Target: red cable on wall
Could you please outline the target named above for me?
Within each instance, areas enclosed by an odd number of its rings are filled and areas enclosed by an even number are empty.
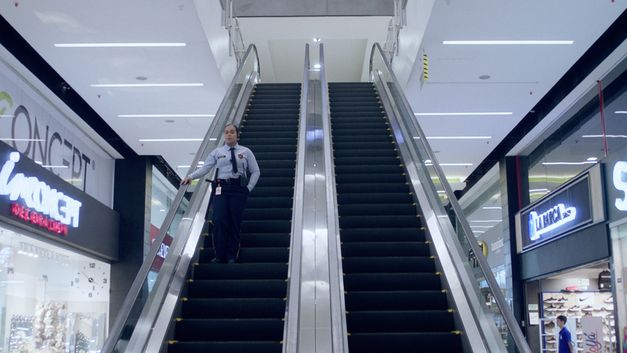
[[[597,82],[599,99],[600,109],[600,115],[602,131],[602,138],[604,150],[604,157],[608,157],[608,145],[607,141],[606,128],[604,111],[603,92],[602,83],[599,79]]]

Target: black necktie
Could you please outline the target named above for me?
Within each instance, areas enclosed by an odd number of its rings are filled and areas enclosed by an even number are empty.
[[[230,148],[231,155],[232,173],[235,174],[238,172],[237,165],[235,157],[235,153],[234,152],[235,148],[233,147]]]

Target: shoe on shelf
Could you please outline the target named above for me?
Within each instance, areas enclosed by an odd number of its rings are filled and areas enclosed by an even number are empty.
[[[553,303],[557,303],[557,299],[553,297],[548,297],[550,298],[545,298],[543,301],[543,302],[548,304]]]
[[[569,308],[568,309],[569,312],[576,312],[580,310],[582,308],[578,305],[575,305]]]
[[[608,304],[612,304],[614,301],[612,296],[610,296],[604,300],[603,301],[603,302]]]
[[[591,296],[587,296],[585,297],[581,297],[578,299],[580,303],[581,302],[587,301],[590,297],[591,299]]]
[[[589,312],[596,310],[596,309],[589,305],[581,309],[582,311]]]
[[[209,262],[214,263],[225,263],[226,261],[220,258],[216,258],[218,257],[214,258]]]
[[[545,328],[546,329],[550,330],[555,328],[556,324],[552,321],[549,322],[544,324]]]

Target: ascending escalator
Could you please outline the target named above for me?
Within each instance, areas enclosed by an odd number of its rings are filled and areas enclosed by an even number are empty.
[[[301,84],[257,84],[242,120],[240,144],[249,148],[254,152],[261,170],[261,178],[248,199],[242,227],[239,261],[234,264],[214,264],[209,261],[214,257],[211,235],[205,234],[199,262],[193,270],[193,278],[189,281],[187,297],[183,298],[181,318],[177,319],[174,336],[168,348],[169,353],[199,353],[203,352],[224,353],[281,353],[282,347],[287,285],[286,281],[288,266],[299,115]]]
[[[431,255],[422,224],[388,122],[374,86],[370,83],[330,83],[329,93],[340,230],[349,349],[351,353],[400,352],[422,352],[457,353],[462,351],[460,335],[454,329],[454,317],[441,286],[440,275],[436,272],[434,259]]]

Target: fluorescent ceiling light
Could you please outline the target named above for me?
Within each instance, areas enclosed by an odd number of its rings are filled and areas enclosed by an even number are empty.
[[[211,117],[215,117],[215,114],[121,114],[116,117],[123,118],[198,118]]]
[[[472,232],[476,234],[482,234],[486,232],[484,231],[483,231],[473,230]]]
[[[315,69],[320,69],[321,67],[321,65],[319,64],[314,64],[313,67]]]
[[[141,84],[131,83],[133,84],[127,83],[129,84],[91,84],[90,87],[101,88],[132,88],[155,87],[201,87],[205,85],[202,83],[139,83]]]
[[[321,41],[321,38],[317,37],[314,37],[313,40],[313,42],[317,43]]]
[[[446,40],[441,43],[447,45],[570,45],[574,44],[574,40]]]
[[[203,141],[203,139],[201,138],[164,138],[162,139],[156,138],[154,139],[139,139],[140,142],[196,142]]]
[[[594,161],[586,161],[582,162],[542,162],[542,165],[579,165],[592,164],[596,164],[596,162]]]
[[[0,118],[14,118],[14,115],[10,115],[6,114],[8,115],[0,115]]]
[[[471,166],[474,164],[470,163],[439,163],[439,166]],[[433,164],[431,161],[427,162],[425,160],[425,165],[428,166],[433,166]]]
[[[596,161],[599,159],[596,157],[589,157],[588,156],[587,161]]]
[[[604,136],[608,138],[627,138],[627,135],[583,135],[582,138],[600,138]]]
[[[476,139],[490,139],[493,137],[491,136],[427,136],[426,139],[429,140],[445,140],[449,139],[454,140],[464,140],[471,139],[469,140]],[[414,137],[414,139],[419,139],[419,137]]]
[[[63,48],[112,48],[135,47],[185,47],[187,43],[61,43],[53,45],[56,47]]]
[[[514,114],[512,112],[421,112],[413,114],[416,116],[505,116]]]
[[[63,165],[42,165],[44,164],[40,165],[45,168],[60,169],[65,169],[69,168],[69,166]]]
[[[472,220],[469,222],[474,223],[499,223],[503,221],[501,220]]]
[[[6,141],[25,142],[42,142],[45,140],[41,139],[35,139],[17,138],[4,138],[0,137],[0,141]]]
[[[494,225],[490,226],[474,225],[470,225],[471,228],[480,228],[489,229],[494,227]]]
[[[209,138],[210,141],[217,141],[217,138]]]
[[[627,111],[616,111],[613,113],[618,114],[627,114]]]
[[[176,167],[179,169],[183,169],[192,167],[189,165],[180,165]]]
[[[549,189],[543,188],[539,188],[541,189],[531,189],[528,191],[534,193],[549,192]]]
[[[500,206],[485,206],[483,207],[482,208],[482,209],[489,210],[500,210],[503,208]]]

